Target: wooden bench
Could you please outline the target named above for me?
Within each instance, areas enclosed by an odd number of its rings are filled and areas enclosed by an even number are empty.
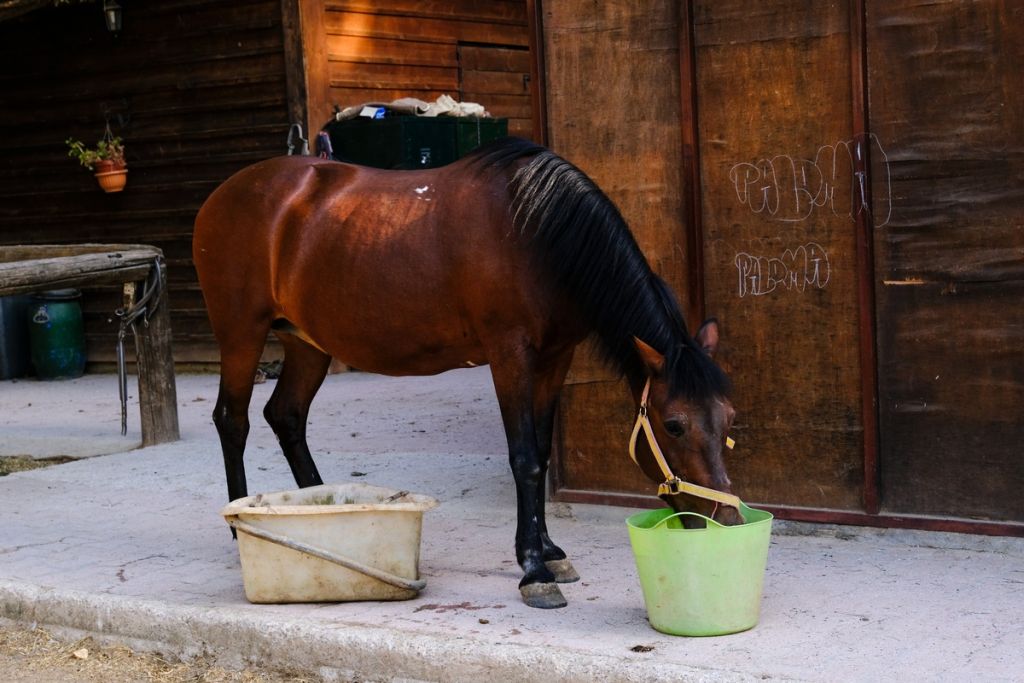
[[[140,320],[135,326],[137,346],[137,369],[143,446],[180,440],[169,309],[166,290],[166,267],[161,249],[145,245],[120,245],[86,244],[82,245],[52,245],[0,246],[0,296],[28,293],[41,290],[116,284],[122,284],[126,308],[136,302],[136,297],[147,281],[159,283],[159,288],[148,306],[148,325]]]

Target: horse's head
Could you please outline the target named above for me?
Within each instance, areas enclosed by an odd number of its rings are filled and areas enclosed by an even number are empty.
[[[681,373],[721,375],[712,358],[718,347],[719,331],[717,322],[711,319],[701,327],[694,339],[698,348],[684,348],[680,353],[707,354],[695,362],[670,362],[664,355],[641,340],[635,340],[637,350],[647,370],[648,380],[645,397],[641,399],[641,417],[645,410],[656,447],[643,438],[644,431],[639,420],[637,426],[638,441],[636,459],[643,472],[654,481],[663,482],[672,474],[685,481],[726,493],[731,493],[731,482],[726,471],[723,454],[732,443],[728,436],[736,413],[723,391],[699,392],[680,390],[688,381]],[[662,490],[661,497],[678,512],[688,511],[703,514],[727,526],[743,522],[734,507],[684,493],[669,493]],[[659,465],[655,449],[659,447],[669,471]],[[683,515],[682,520],[689,527],[694,521],[693,517]]]

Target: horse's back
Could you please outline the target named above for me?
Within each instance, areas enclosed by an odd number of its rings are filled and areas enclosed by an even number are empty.
[[[194,240],[195,261],[216,333],[220,319],[287,320],[331,354],[365,369],[396,374],[435,372],[460,364],[486,362],[480,351],[479,324],[483,318],[521,315],[515,306],[538,293],[520,291],[535,286],[523,264],[523,254],[510,237],[507,178],[459,163],[435,170],[392,172],[306,158],[290,157],[266,161],[239,172],[213,193],[198,215]]]

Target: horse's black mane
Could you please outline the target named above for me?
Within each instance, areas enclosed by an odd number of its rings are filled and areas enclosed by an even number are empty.
[[[522,139],[505,138],[475,152],[471,162],[490,168],[506,169],[519,159],[530,158],[511,178],[513,224],[520,233],[529,236],[545,269],[580,303],[584,319],[591,325],[606,361],[628,376],[637,377],[644,371],[633,341],[634,335],[664,354],[671,392],[692,399],[729,395],[729,380],[688,334],[678,303],[667,284],[654,274],[616,206],[581,170],[543,147]]]

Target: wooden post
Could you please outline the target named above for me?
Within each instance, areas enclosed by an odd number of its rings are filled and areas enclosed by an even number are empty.
[[[282,16],[282,29],[284,45],[286,85],[288,103],[289,123],[297,123],[302,125],[303,133],[307,138],[310,130],[307,106],[306,60],[302,30],[300,0],[281,0]]]
[[[143,447],[167,442],[178,441],[180,437],[171,335],[170,310],[166,282],[166,272],[161,259],[159,267],[160,290],[158,299],[152,304],[155,308],[149,317],[148,324],[140,319],[136,324],[137,366]]]
[[[305,85],[307,125],[306,130],[311,150],[315,152],[315,140],[322,126],[328,122],[333,113],[332,104],[326,29],[324,24],[327,11],[325,0],[299,0],[299,23],[301,32]]]

